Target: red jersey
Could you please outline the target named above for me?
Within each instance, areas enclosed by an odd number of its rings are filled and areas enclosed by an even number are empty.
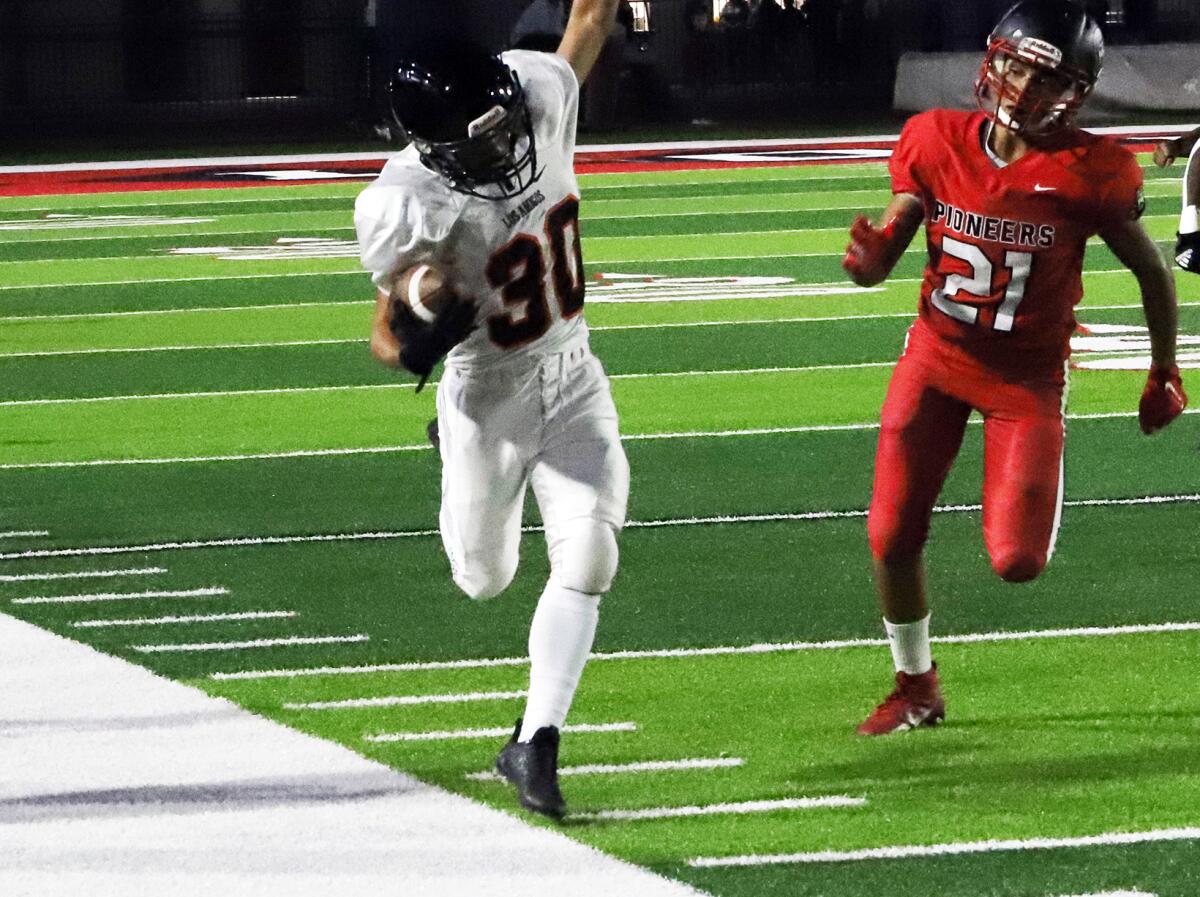
[[[983,114],[933,109],[908,120],[890,162],[893,192],[913,194],[923,200],[929,260],[921,290],[920,320],[942,338],[1002,371],[1039,373],[1062,367],[1075,326],[1074,307],[1082,297],[1082,266],[1087,238],[1140,216],[1144,207],[1142,172],[1133,154],[1106,138],[1071,128],[1049,148],[1030,148],[1025,156],[1006,166],[999,166],[984,147],[987,119]]]

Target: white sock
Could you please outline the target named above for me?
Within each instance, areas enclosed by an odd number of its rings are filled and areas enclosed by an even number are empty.
[[[929,671],[932,667],[931,651],[929,636],[929,617],[928,613],[923,619],[911,623],[895,624],[885,619],[884,622],[896,670],[912,675],[919,675]]]
[[[1181,216],[1179,230],[1179,234],[1188,234],[1197,232],[1200,228],[1200,216],[1196,205],[1185,206]]]
[[[565,588],[550,580],[540,598],[532,621],[529,638],[530,683],[519,741],[529,741],[538,729],[547,726],[562,728],[591,648],[597,624],[600,595],[593,595]]]

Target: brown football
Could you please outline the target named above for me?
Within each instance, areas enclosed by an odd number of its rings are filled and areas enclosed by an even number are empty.
[[[405,303],[419,320],[431,324],[443,308],[457,299],[457,293],[442,274],[433,266],[422,263],[414,266],[403,272],[396,278],[392,293],[398,300]]]

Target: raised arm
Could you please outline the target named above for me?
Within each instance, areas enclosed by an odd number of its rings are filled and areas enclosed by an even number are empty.
[[[618,0],[575,0],[562,40],[556,52],[570,63],[581,85],[598,58],[616,19],[616,14],[619,4]]]
[[[920,198],[910,193],[896,193],[882,215],[883,226],[875,227],[863,216],[858,216],[850,228],[851,241],[847,248],[842,266],[858,286],[875,286],[888,276],[912,240],[924,218],[924,207]]]
[[[1154,163],[1160,167],[1168,167],[1179,157],[1187,156],[1200,138],[1200,127],[1177,138],[1165,140],[1156,145],[1154,152]]]

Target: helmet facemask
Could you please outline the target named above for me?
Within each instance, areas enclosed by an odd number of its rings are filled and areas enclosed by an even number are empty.
[[[1092,77],[1085,71],[1063,64],[1061,50],[1045,41],[1027,37],[1017,42],[1003,38],[994,39],[990,44],[978,77],[975,91],[978,104],[991,120],[1024,138],[1035,139],[1048,137],[1072,125],[1075,117],[1094,85]]]
[[[413,132],[408,135],[426,165],[447,180],[453,189],[480,198],[498,200],[513,198],[525,192],[538,178],[536,147],[531,116],[518,76],[513,72],[514,91],[508,105],[496,105],[467,125],[467,136],[461,139],[442,141],[425,139]]]

